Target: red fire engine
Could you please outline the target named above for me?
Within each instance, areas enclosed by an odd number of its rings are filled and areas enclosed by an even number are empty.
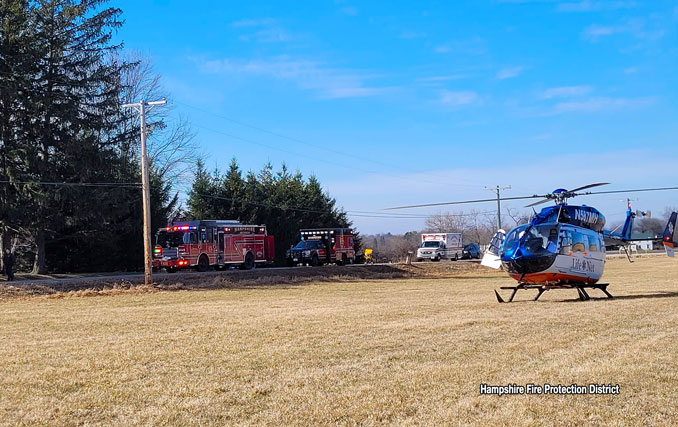
[[[233,265],[239,266],[244,269],[252,269],[257,265],[273,263],[275,251],[274,246],[274,237],[267,235],[266,225],[244,225],[237,221],[227,220],[198,220],[192,221],[175,222],[168,226],[160,229],[156,235],[156,245],[154,249],[153,268],[164,268],[169,272],[174,272],[184,268],[195,268],[199,271],[205,271],[211,267],[220,268]]]

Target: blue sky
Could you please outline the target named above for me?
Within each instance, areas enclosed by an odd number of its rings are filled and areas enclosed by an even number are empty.
[[[235,155],[244,169],[259,169],[267,161],[317,175],[327,190],[349,211],[374,211],[391,206],[489,197],[484,186],[512,185],[506,196],[527,195],[603,181],[613,183],[607,189],[678,185],[677,155],[678,143],[678,0],[629,1],[523,0],[384,2],[317,1],[221,2],[158,0],[133,1],[121,0],[109,3],[122,9],[126,23],[118,35],[128,48],[150,56],[174,102],[172,114],[190,119],[209,166],[224,165]],[[363,233],[401,232],[423,228],[423,218],[374,218],[353,213],[352,220]],[[592,196],[577,201],[599,207],[612,223],[623,218],[622,196]],[[678,192],[636,194],[635,207],[661,212],[666,205],[678,205]],[[437,208],[399,212],[421,216],[441,210]],[[494,204],[472,206],[478,211],[492,211]],[[523,203],[506,203],[518,209]]]

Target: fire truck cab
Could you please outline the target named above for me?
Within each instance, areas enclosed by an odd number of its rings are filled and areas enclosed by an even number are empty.
[[[345,228],[320,228],[316,229],[304,229],[300,230],[301,239],[299,243],[286,252],[286,260],[288,266],[294,266],[300,264],[307,264],[314,266],[324,264],[335,263],[339,265],[351,264],[355,262],[356,254],[354,248],[354,235],[351,229]]]
[[[153,267],[157,269],[164,268],[169,272],[175,272],[180,269],[194,268],[200,271],[207,271],[210,267],[221,268],[229,266],[239,266],[244,269],[252,269],[257,265],[272,264],[274,259],[274,237],[267,235],[266,225],[247,225],[231,220],[197,220],[177,222],[159,230],[156,235],[156,243],[153,256]]]

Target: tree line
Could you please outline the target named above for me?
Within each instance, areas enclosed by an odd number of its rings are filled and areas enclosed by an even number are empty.
[[[192,187],[188,195],[186,219],[235,219],[247,224],[265,224],[269,233],[275,236],[276,259],[280,261],[284,258],[285,251],[299,240],[299,229],[304,228],[329,227],[351,227],[351,223],[343,210],[337,207],[336,200],[325,191],[316,177],[312,175],[305,179],[300,171],[290,172],[284,163],[276,172],[269,161],[259,172],[243,172],[234,157],[225,172],[216,167],[212,172],[208,171],[202,161],[198,161]],[[355,240],[356,250],[361,245],[358,235]]]
[[[138,54],[123,51],[120,43],[113,42],[115,33],[122,25],[122,11],[103,0],[1,0],[0,5],[0,207],[0,251],[10,248],[17,253],[20,269],[36,273],[55,272],[138,270],[143,264],[139,139],[140,125],[137,111],[121,108],[122,104],[169,97],[149,61]],[[284,165],[275,173],[269,163],[258,173],[240,171],[235,160],[223,176],[218,170],[208,173],[200,159],[189,123],[170,114],[170,107],[155,108],[147,115],[151,184],[152,231],[177,218],[220,218],[267,225],[276,238],[278,257],[297,239],[300,227],[350,227],[350,222],[314,176],[304,179],[299,172],[290,173]],[[194,178],[185,208],[180,207],[179,184],[189,181]]]
[[[122,104],[158,95],[162,90],[149,62],[136,55],[122,52],[122,45],[114,42],[114,34],[122,26],[121,9],[106,6],[103,0],[2,0],[0,4],[0,207],[0,249],[11,248],[18,252],[19,266],[37,273],[49,271],[103,271],[139,269],[143,259],[140,177],[139,146],[139,120],[135,111],[121,109]],[[178,200],[173,178],[182,171],[192,152],[192,136],[184,121],[174,122],[159,112],[149,116],[151,139],[158,144],[151,152],[151,178],[152,220],[155,227],[163,225],[177,212]],[[169,142],[177,149],[168,154],[161,149]]]

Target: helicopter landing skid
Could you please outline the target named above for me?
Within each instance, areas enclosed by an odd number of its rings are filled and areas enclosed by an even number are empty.
[[[544,292],[553,289],[576,289],[579,295],[579,299],[582,301],[590,300],[591,298],[585,288],[599,289],[610,299],[614,298],[606,289],[609,283],[583,284],[554,284],[552,285],[544,284],[520,283],[516,286],[508,286],[500,287],[500,289],[513,291],[508,301],[504,301],[496,290],[495,291],[496,298],[499,303],[512,302],[518,290],[534,289],[538,291],[538,293],[534,299],[534,302],[538,300]]]

